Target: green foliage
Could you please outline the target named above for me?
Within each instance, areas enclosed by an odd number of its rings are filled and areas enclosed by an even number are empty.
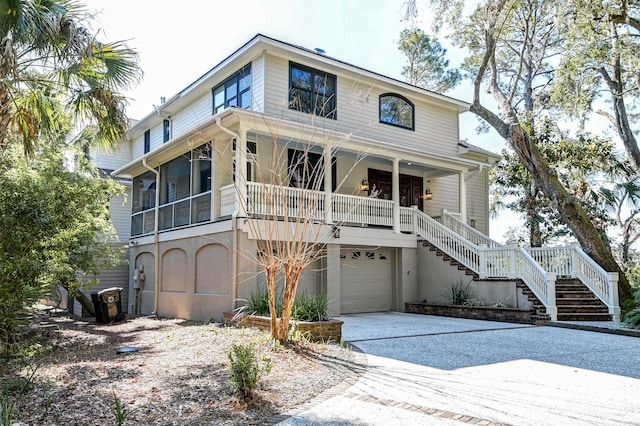
[[[29,365],[26,370],[26,376],[18,376],[12,381],[8,381],[3,384],[2,393],[0,396],[0,426],[9,426],[14,425],[14,418],[16,414],[18,403],[25,399],[30,389],[32,388],[37,368]]]
[[[470,299],[474,297],[470,289],[470,283],[465,284],[461,281],[451,284],[449,290],[449,296],[452,305],[463,305]]]
[[[422,30],[417,28],[410,28],[402,31],[398,43],[398,48],[407,57],[408,65],[403,66],[401,73],[408,83],[430,90],[441,93],[453,88],[458,85],[462,78],[460,72],[456,69],[447,69],[450,63],[446,58],[446,49],[441,46],[437,39],[433,39]]]
[[[228,355],[230,363],[229,367],[230,371],[230,383],[235,393],[245,399],[250,398],[257,387],[260,376],[260,369],[256,355],[255,349],[252,345],[234,344]]]
[[[500,297],[498,298],[493,306],[499,308],[507,308],[511,297],[512,296],[506,296]]]
[[[603,238],[607,238],[605,229],[614,223],[616,211],[615,207],[622,196],[617,189],[621,184],[603,185],[603,181],[628,181],[633,173],[617,151],[612,141],[588,134],[579,134],[575,137],[566,137],[551,129],[551,123],[545,120],[535,129],[536,145],[565,188],[576,198],[587,213],[591,221],[600,231]],[[512,238],[534,247],[551,244],[572,234],[562,221],[558,211],[544,194],[536,186],[532,177],[513,150],[503,150],[501,159],[491,171],[491,208],[494,213],[506,209],[521,214],[527,227],[512,231]],[[633,193],[626,191],[626,200],[634,200],[640,195],[640,191]],[[520,233],[524,233],[524,229],[528,230],[526,239],[522,240]]]
[[[3,60],[0,66],[0,77],[3,83],[0,89],[0,120],[3,124],[0,134],[0,150],[4,149],[9,128],[16,133],[25,154],[32,156],[36,153],[42,136],[59,134],[64,124],[63,116],[70,116],[76,122],[93,128],[95,140],[111,147],[122,140],[129,123],[124,113],[126,100],[120,91],[132,87],[143,76],[138,64],[138,54],[121,42],[103,43],[95,35],[101,33],[85,26],[93,19],[82,4],[75,0],[26,0],[16,2],[3,3],[0,25],[0,37],[3,41]]]
[[[267,290],[259,286],[256,289],[252,290],[250,297],[247,301],[245,311],[251,314],[266,316],[270,316],[269,300],[269,296]],[[282,307],[281,297],[276,297],[276,304],[277,316],[280,316]]]
[[[304,292],[295,299],[291,313],[291,318],[295,320],[304,321],[324,321],[328,320],[327,305],[328,307],[328,298],[326,293],[320,293],[309,295]],[[261,287],[252,291],[250,297],[247,301],[244,311],[252,314],[266,316],[270,316],[269,301],[269,297],[267,291]],[[282,301],[280,297],[276,297],[276,315],[280,318],[282,311]]]
[[[625,273],[629,282],[631,286],[634,291],[640,290],[640,265],[634,265],[626,270]]]
[[[115,230],[110,222],[108,209],[110,197],[122,192],[122,186],[108,179],[100,179],[87,167],[81,172],[71,172],[65,166],[66,159],[62,147],[53,144],[42,151],[37,158],[26,160],[19,151],[18,144],[13,145],[0,153],[0,276],[0,355],[6,354],[10,344],[18,338],[20,329],[27,317],[27,308],[40,299],[48,297],[59,284],[68,289],[71,295],[75,294],[82,285],[91,283],[99,269],[119,263],[123,246],[115,246]]]
[[[113,396],[114,402],[110,407],[111,411],[115,418],[117,426],[122,426],[128,417],[140,407],[135,408],[130,410],[125,404],[123,404],[120,400],[114,392]]]
[[[297,297],[292,309],[291,315],[293,319],[301,321],[307,321],[311,322],[316,321],[324,321],[328,320],[327,310],[328,298],[326,293],[321,293],[310,295],[308,295],[304,292]]]
[[[465,306],[484,306],[484,301],[480,298],[474,297],[470,297],[466,299],[463,304]]]
[[[623,321],[625,325],[631,328],[640,329],[640,288],[637,288],[634,294],[633,304],[633,308],[629,310],[625,315]]]

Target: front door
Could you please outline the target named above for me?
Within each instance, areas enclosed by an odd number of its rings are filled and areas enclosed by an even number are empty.
[[[400,193],[399,205],[403,207],[409,207],[416,204],[421,212],[423,208],[423,178],[414,176],[401,174],[399,176],[399,195]],[[380,191],[378,198],[392,200],[391,176],[391,172],[372,169],[368,169],[368,180],[371,191],[376,189]]]

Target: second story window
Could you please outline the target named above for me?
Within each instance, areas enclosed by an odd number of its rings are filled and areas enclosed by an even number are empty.
[[[294,63],[290,63],[289,76],[289,109],[310,113],[324,117],[335,119],[337,118],[336,109],[336,76],[331,74],[298,64]]]
[[[251,109],[251,65],[249,64],[228,78],[222,83],[215,87],[212,92],[213,102],[213,115],[229,107],[237,107],[245,109]]]
[[[379,102],[379,117],[380,123],[382,123],[413,130],[415,129],[414,122],[414,106],[408,99],[396,94],[387,93],[380,95]]]
[[[145,154],[149,152],[150,151],[151,139],[150,130],[146,130],[144,134],[144,152]]]
[[[164,119],[163,122],[163,143],[165,143],[170,140],[171,136],[171,123],[169,119]]]

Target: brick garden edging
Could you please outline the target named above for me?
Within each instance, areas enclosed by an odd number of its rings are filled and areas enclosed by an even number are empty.
[[[528,324],[535,323],[535,310],[525,310],[513,308],[501,308],[489,306],[440,305],[421,303],[405,303],[405,312],[419,314],[461,318],[494,321]]]
[[[297,330],[304,335],[308,335],[311,340],[316,341],[333,341],[340,342],[342,337],[342,329],[343,321],[335,320],[330,320],[326,321],[311,322],[299,321],[290,321],[296,326]],[[236,318],[234,312],[223,312],[225,324],[251,328],[257,328],[266,331],[270,331],[271,323],[270,317],[251,315],[241,315]]]

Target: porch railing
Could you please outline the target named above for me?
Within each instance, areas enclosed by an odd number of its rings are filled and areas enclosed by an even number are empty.
[[[385,226],[393,226],[393,201],[342,194],[332,194],[332,213],[334,221],[340,223],[350,223],[374,225]]]
[[[220,188],[220,208],[219,217],[231,216],[233,214],[235,205],[235,196],[236,190],[234,184],[230,184]]]
[[[555,286],[556,276],[568,276],[578,278],[599,298],[609,307],[610,313],[616,321],[620,312],[617,302],[617,274],[606,272],[577,247],[545,248],[522,248],[515,246],[503,246],[461,221],[455,215],[444,211],[438,221],[415,208],[400,207],[400,231],[414,233],[423,237],[446,254],[478,274],[479,278],[522,279],[544,305],[553,320],[557,320],[557,310],[555,298]],[[249,182],[247,186],[247,205],[248,213],[260,216],[296,217],[300,213],[321,222],[326,218],[325,203],[325,193],[321,191],[310,191],[298,188],[262,184]],[[343,194],[331,194],[331,214],[334,222],[348,224],[393,226],[394,201]],[[231,215],[234,209],[235,191],[234,185],[228,185],[220,189],[220,216]]]

